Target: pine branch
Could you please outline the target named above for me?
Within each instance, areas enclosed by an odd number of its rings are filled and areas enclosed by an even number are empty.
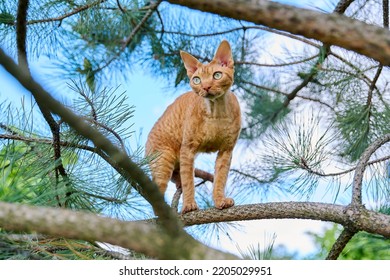
[[[235,173],[239,175],[254,181],[261,185],[262,184],[268,183],[269,182],[276,178],[272,178],[269,180],[263,180],[252,174],[245,172],[244,171],[233,168],[231,168],[230,171],[231,172]]]
[[[390,46],[388,38],[390,37],[390,31],[386,29],[364,23],[360,21],[341,16],[337,13],[327,14],[264,0],[260,1],[226,0],[169,0],[168,2],[185,6],[207,12],[215,13],[224,16],[240,20],[244,20],[293,33],[321,41],[325,44],[334,45],[347,49],[372,58],[380,62],[385,66],[390,65]]]
[[[261,63],[245,61],[234,61],[234,64],[237,65],[250,65],[262,67],[282,67],[289,66],[302,63],[307,62],[314,59],[314,58],[318,57],[318,55],[314,55],[307,58],[301,59],[296,61],[281,63],[270,64],[266,63]]]
[[[27,25],[30,25],[42,23],[55,22],[60,21],[59,26],[63,20],[67,18],[77,14],[91,8],[99,5],[107,1],[108,0],[98,0],[89,4],[83,5],[85,6],[80,6],[72,11],[61,16],[50,18],[45,19],[33,20],[27,21]]]
[[[367,99],[366,104],[366,106],[368,110],[368,130],[370,127],[370,122],[369,122],[372,115],[372,103],[373,93],[376,88],[376,84],[381,74],[383,69],[383,65],[379,64],[378,68],[372,81],[372,82],[369,87]],[[388,14],[388,0],[384,0],[383,3],[383,24],[386,29],[388,29],[389,25]]]
[[[389,0],[383,0],[383,26],[388,29],[389,27]]]
[[[26,45],[27,31],[27,13],[29,4],[29,0],[19,0],[17,18],[17,38],[18,60],[20,68],[29,76],[31,75],[28,64],[27,55]],[[61,156],[61,151],[59,143],[60,141],[60,128],[58,123],[56,122],[51,114],[50,110],[46,107],[44,101],[40,102],[35,98],[37,102],[38,107],[49,126],[53,136],[54,159],[56,163],[55,172],[57,184],[59,183],[59,175],[66,181],[64,182],[68,182],[68,176],[66,171],[62,163]],[[59,206],[62,206],[58,196],[57,199]],[[66,195],[68,196],[71,194],[67,193]]]
[[[349,228],[345,228],[336,241],[333,245],[326,258],[328,260],[337,260],[337,259],[340,255],[345,247],[352,238],[357,232],[358,231],[347,229]]]
[[[118,133],[111,128],[104,124],[97,121],[98,120],[92,119],[84,118],[91,123],[100,127],[108,131],[109,132],[114,135],[114,136],[119,142],[124,152],[125,150],[125,145],[123,140]]]
[[[278,116],[283,110],[283,109],[288,107],[290,103],[297,95],[297,94],[311,82],[312,82],[317,75],[318,71],[322,66],[322,65],[329,55],[330,51],[331,44],[323,44],[318,55],[318,59],[316,63],[310,69],[308,74],[306,74],[304,80],[298,85],[287,95],[284,103],[283,104],[282,108],[275,112],[274,117],[271,119],[275,120]],[[334,10],[334,13],[343,14],[348,7],[353,1],[349,1],[341,0],[338,4]]]
[[[386,134],[376,140],[365,150],[361,156],[356,168],[352,188],[352,197],[351,206],[357,206],[362,204],[362,190],[363,176],[369,160],[372,154],[384,144],[390,141],[390,134]]]
[[[119,0],[116,0],[118,8],[119,8],[122,13],[125,13],[126,11],[121,5]]]
[[[376,84],[378,80],[381,73],[382,73],[383,67],[382,65],[379,65],[374,77],[371,84],[370,85],[368,92],[366,104],[367,107],[371,108],[372,102],[373,93],[375,88],[376,88]]]
[[[162,0],[159,0],[154,3],[146,13],[139,23],[135,26],[130,35],[124,40],[121,48],[119,52],[118,52],[105,63],[101,66],[93,71],[94,74],[99,72],[110,65],[111,63],[117,59],[118,59],[121,54],[130,44],[134,38],[140,31],[147,21],[153,14],[154,12],[158,7]]]
[[[337,4],[333,11],[334,12],[340,14],[344,14],[347,9],[355,0],[340,0]]]
[[[168,31],[164,30],[165,35],[166,34],[170,34],[183,36],[196,38],[207,37],[212,37],[220,35],[222,35],[239,31],[256,30],[260,30],[270,32],[279,35],[302,42],[303,43],[312,46],[316,48],[320,48],[321,46],[311,40],[283,31],[278,30],[264,26],[243,25],[243,26],[215,32],[207,33],[195,34],[186,32],[178,31]],[[156,30],[155,32],[158,33],[163,31]]]
[[[304,170],[312,174],[316,175],[320,177],[332,177],[341,176],[349,173],[355,171],[357,167],[355,167],[345,170],[339,172],[327,173],[317,172],[319,171],[314,170],[311,168],[309,166],[300,164],[299,167]],[[367,166],[372,165],[377,163],[386,161],[390,159],[390,155],[388,156],[386,156],[367,162]]]
[[[90,146],[72,142],[64,141],[60,141],[59,143],[61,147],[68,148],[73,148],[82,150],[90,152],[95,154],[99,156],[104,160],[115,170],[124,178],[126,179],[128,183],[134,187],[139,191],[140,191],[137,184],[133,179],[129,178],[125,171],[110,157],[98,148]],[[21,141],[27,143],[37,143],[41,144],[52,145],[52,139],[26,137],[18,134],[15,132],[11,134],[0,134],[0,139],[12,140]],[[125,201],[122,199],[118,199],[114,197],[102,196],[87,192],[81,191],[86,195],[104,200],[109,202],[122,203]],[[0,128],[9,130],[8,127],[0,123]]]
[[[249,81],[244,81],[244,83],[259,89],[276,93],[284,96],[288,96],[288,93],[274,88],[272,88]],[[297,94],[296,97],[318,103],[334,111],[334,107],[317,98],[309,97],[303,95]],[[252,95],[256,96],[260,96],[248,89],[241,86],[245,91],[246,92]],[[255,123],[250,126],[243,128],[243,130],[252,128],[258,124],[259,123]]]
[[[178,206],[180,198],[182,194],[182,186],[180,176],[181,175],[177,172],[173,174],[171,179],[176,186],[176,191],[172,199],[171,206],[175,211],[176,212],[178,212]],[[206,171],[196,168],[195,168],[194,172],[194,176],[203,180],[195,186],[195,188],[207,182],[209,182],[213,183],[214,179],[214,175]]]
[[[105,153],[115,162],[123,173],[125,178],[134,180],[139,183],[140,189],[140,193],[152,206],[156,214],[159,218],[164,229],[173,236],[184,236],[186,235],[182,229],[176,217],[164,200],[162,195],[153,181],[144,173],[142,169],[127,156],[124,152],[119,149],[108,139],[97,130],[92,127],[82,119],[53,98],[41,85],[35,82],[31,76],[18,66],[0,48],[0,64],[24,86],[28,90],[33,94],[37,103],[44,103],[46,107],[54,114],[58,115],[76,131],[82,136],[91,140],[95,145],[99,149]]]
[[[23,68],[28,69],[27,58],[26,38],[27,34],[26,21],[27,23],[27,13],[29,5],[29,0],[19,0],[18,5],[16,24],[16,36],[18,60],[18,64]]]

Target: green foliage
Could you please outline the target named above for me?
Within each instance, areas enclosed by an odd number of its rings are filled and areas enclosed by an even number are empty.
[[[273,173],[285,178],[285,184],[291,185],[291,192],[302,197],[310,198],[316,190],[319,184],[319,178],[318,174],[322,174],[328,160],[332,154],[331,147],[333,136],[329,132],[331,127],[325,128],[321,128],[320,124],[322,120],[321,117],[312,114],[297,116],[291,119],[287,119],[274,127],[273,131],[267,135],[264,142],[264,146],[267,152],[262,155],[263,169],[273,170]]]
[[[375,235],[363,232],[359,232],[352,238],[343,251],[338,259],[345,260],[390,260],[390,240],[379,235]],[[318,253],[314,254],[311,258],[316,259],[324,259],[327,255],[342,230],[341,226],[333,224],[330,228],[324,229],[324,232],[319,234],[313,233],[308,233],[313,239],[318,249]]]
[[[142,147],[130,148],[129,141],[134,135],[130,124],[135,109],[128,104],[127,95],[133,92],[119,92],[118,81],[129,77],[135,65],[149,75],[170,82],[170,92],[189,88],[187,75],[178,50],[190,52],[202,62],[210,61],[220,41],[225,38],[231,42],[235,64],[235,82],[232,90],[238,95],[243,109],[243,126],[240,144],[245,143],[250,159],[238,156],[240,168],[235,168],[230,184],[234,186],[233,195],[239,202],[279,200],[291,194],[310,199],[319,188],[324,197],[330,188],[334,193],[329,200],[349,197],[348,180],[341,181],[340,176],[327,176],[327,167],[347,169],[359,159],[363,151],[378,137],[389,132],[390,107],[388,97],[388,70],[365,58],[332,47],[332,53],[326,53],[327,48],[318,46],[318,42],[304,43],[298,37],[288,50],[272,49],[274,41],[289,44],[291,39],[272,40],[262,26],[181,8],[163,1],[148,20],[144,20],[154,2],[136,0],[106,1],[84,0],[45,0],[30,1],[27,36],[29,63],[40,57],[48,68],[48,81],[57,83],[58,92],[70,108],[105,135],[147,171]],[[137,184],[124,178],[102,151],[97,150],[89,140],[81,137],[54,115],[60,129],[60,158],[54,161],[53,135],[33,105],[29,108],[17,105],[0,112],[0,129],[7,137],[0,139],[0,200],[50,206],[63,206],[74,209],[82,209],[125,219],[143,219],[152,215],[150,207],[136,191]],[[7,240],[0,236],[0,247],[6,243],[8,257],[20,258],[67,259],[105,258],[89,243],[65,240],[42,240],[24,243]],[[345,250],[342,258],[388,258],[387,240],[359,233]],[[17,1],[0,1],[0,44],[8,53],[16,55],[15,25]],[[389,200],[388,176],[384,175],[383,161],[368,167],[371,177],[364,198],[372,198],[380,208]],[[235,224],[219,223],[191,228],[190,232],[202,240],[220,240],[220,236],[228,236]],[[282,247],[273,248],[273,241],[262,251],[260,245],[251,247],[242,254],[251,259],[296,258]],[[339,228],[333,228],[320,235],[312,235],[319,247],[318,257],[325,257],[339,232]],[[196,191],[203,208],[212,207],[211,194],[206,187]],[[359,19],[366,19],[367,8],[360,7],[352,14]],[[389,155],[386,147],[376,154],[385,157]],[[64,166],[65,175],[58,170],[59,166]],[[307,111],[319,113],[308,116]],[[250,155],[252,146],[257,151]],[[329,184],[324,192],[323,183]]]
[[[390,116],[390,111],[388,107],[380,110],[372,104],[362,104],[351,100],[346,106],[346,108],[338,114],[336,121],[339,129],[346,142],[343,150],[341,155],[350,157],[352,162],[359,159],[361,155],[371,142],[381,135],[388,133],[390,131],[388,127],[388,120]]]
[[[274,235],[268,237],[266,236],[265,235],[264,242],[264,250],[259,242],[257,245],[251,245],[245,250],[241,249],[238,244],[238,250],[243,259],[254,260],[268,260],[272,259],[275,240],[276,240],[276,234],[272,234]]]
[[[4,232],[0,230],[0,245],[1,249],[0,254],[0,260],[107,260],[114,259],[107,251],[91,243],[83,241],[51,238],[42,236]]]
[[[2,11],[1,13],[0,11],[0,24],[9,25],[13,25],[16,20],[13,14],[10,13],[6,11]]]
[[[61,148],[61,159],[53,161],[54,151],[50,137],[34,131],[17,129],[12,126],[12,120],[20,118],[29,121],[25,114],[31,114],[31,112],[22,112],[23,116],[14,116],[15,110],[9,106],[7,118],[0,128],[22,141],[7,140],[8,142],[2,141],[0,148],[0,200],[11,202],[22,202],[35,205],[64,206],[75,209],[83,209],[99,213],[109,213],[113,216],[125,218],[144,217],[147,211],[138,209],[141,205],[146,206],[145,202],[135,190],[133,185],[118,174],[106,160],[103,154],[96,150],[87,139],[83,139],[65,124],[61,124],[60,137],[62,142]],[[89,88],[75,82],[69,86],[72,93],[76,95],[73,106],[74,110],[80,113],[85,119],[102,132],[115,143],[126,151],[141,165],[145,165],[146,161],[142,157],[142,148],[130,152],[127,142],[132,135],[130,120],[135,109],[126,102],[127,97],[124,92],[117,94],[115,89],[105,89],[93,92]],[[56,168],[62,164],[67,174],[60,174]]]
[[[0,152],[1,179],[0,198],[3,201],[45,205],[56,205],[55,197],[66,192],[66,185],[60,184],[55,188],[53,188],[54,182],[54,175],[52,171],[54,164],[50,158],[43,156],[48,154],[48,147],[36,145],[29,145],[22,143],[12,143],[3,146]],[[70,154],[67,163],[73,161]],[[37,170],[36,166],[42,166],[43,168]]]
[[[260,90],[249,96],[246,100],[248,108],[249,109],[246,115],[246,119],[248,123],[246,127],[242,132],[241,137],[252,140],[257,138],[262,135],[262,134],[280,121],[287,115],[290,110],[284,106],[284,101],[281,97],[277,96],[272,96],[268,93]]]

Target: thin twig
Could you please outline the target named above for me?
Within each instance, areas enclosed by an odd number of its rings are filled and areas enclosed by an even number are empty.
[[[96,120],[88,118],[85,118],[85,119],[93,124],[94,124],[102,128],[103,128],[108,131],[115,136],[118,140],[120,144],[124,152],[125,150],[125,146],[124,142],[118,133],[108,126],[104,124],[99,122]]]
[[[160,33],[161,31],[160,37],[160,39],[161,41],[164,34],[165,31],[164,22],[159,10],[157,9],[156,8],[156,13],[160,21],[161,26],[161,30]]]
[[[97,122],[98,121],[97,118],[97,112],[93,103],[91,99],[81,90],[79,90],[79,94],[83,97],[90,107],[91,107],[92,115],[93,120]]]
[[[333,12],[341,14],[344,14],[347,9],[354,1],[355,0],[340,0],[337,4],[333,11]]]
[[[177,188],[175,193],[172,199],[171,206],[172,210],[173,208],[175,212],[178,212],[178,208],[179,202],[182,192],[182,188]]]
[[[357,232],[356,230],[351,230],[346,227],[342,232],[333,245],[326,258],[326,260],[334,260],[338,259],[338,258],[348,243]]]
[[[351,168],[340,172],[328,173],[322,173],[314,170],[307,166],[300,165],[301,168],[312,174],[322,177],[332,177],[341,176],[347,174],[356,170],[356,167]],[[367,162],[367,166],[375,164],[381,162],[386,161],[390,159],[390,155],[378,159]]]
[[[383,65],[379,65],[375,75],[369,88],[368,93],[366,104],[367,107],[371,107],[372,100],[374,89],[376,88],[376,84],[378,80],[381,73],[382,73]],[[371,113],[371,110],[370,111]]]
[[[281,91],[277,89],[268,87],[263,85],[260,85],[250,81],[244,81],[244,83],[248,84],[257,88],[267,91],[276,92],[274,93],[280,94],[284,96],[288,96],[288,93]],[[319,99],[313,98],[314,97],[309,97],[298,94],[297,93],[297,97],[303,99],[318,103],[327,107],[333,111],[334,111],[334,107],[330,105]],[[243,89],[249,92],[251,94],[259,97],[261,96],[259,96],[253,92],[247,90],[247,89]]]
[[[27,70],[28,70],[27,53],[26,41],[27,31],[26,23],[27,21],[27,16],[29,4],[29,0],[19,0],[18,5],[16,24],[16,41],[17,45],[18,63],[19,65]]]
[[[121,5],[119,0],[116,0],[118,8],[119,8],[122,13],[123,13],[127,12],[125,10]]]
[[[234,61],[234,64],[237,65],[252,65],[262,67],[282,67],[289,66],[297,64],[299,64],[312,60],[318,56],[319,55],[313,55],[313,56],[295,61],[282,63],[268,64],[270,63],[261,63],[245,61]]]
[[[74,10],[70,12],[60,16],[51,18],[34,20],[27,21],[27,25],[37,24],[42,23],[54,22],[61,21],[67,18],[77,14],[88,9],[101,4],[107,1],[108,0],[99,0],[92,3],[84,5],[74,9]]]
[[[115,54],[103,65],[92,71],[95,73],[99,72],[110,65],[111,63],[117,59],[118,59],[121,54],[129,45],[137,34],[142,28],[143,26],[152,15],[162,1],[163,0],[158,0],[155,4],[151,5],[150,9],[149,9],[139,23],[134,28],[131,33],[123,42],[123,44],[120,50]]]
[[[358,163],[356,167],[353,181],[352,192],[352,198],[351,205],[362,205],[362,185],[364,172],[368,164],[368,162],[372,154],[384,144],[390,141],[390,133],[384,135],[376,140],[371,144],[368,147],[362,154]]]
[[[300,84],[298,85],[287,95],[282,107],[273,114],[272,120],[275,120],[284,109],[288,107],[291,101],[297,96],[299,92],[309,84],[317,75],[318,69],[322,67],[323,62],[326,60],[329,55],[330,51],[330,44],[323,44],[320,48],[317,61],[311,68],[308,73]],[[334,12],[342,15],[345,11],[353,1],[347,0],[342,0],[335,6]]]
[[[260,30],[269,32],[286,37],[299,41],[317,48],[320,48],[320,45],[311,40],[307,39],[303,37],[299,36],[283,31],[282,31],[264,26],[255,26],[251,25],[247,26],[248,25],[244,26],[243,26],[217,32],[198,34],[194,34],[178,31],[164,31],[165,34],[170,34],[175,35],[192,37],[196,38],[207,37],[212,37],[220,35],[222,35],[239,31],[244,31],[252,29],[255,30]],[[155,32],[162,32],[157,30],[156,30]]]
[[[389,28],[389,0],[383,0],[383,5],[382,3],[383,9],[383,25],[385,28]]]
[[[289,94],[287,93],[274,88],[272,88],[262,85],[257,84],[251,81],[244,81],[244,83],[257,88],[262,90],[274,92],[282,95],[286,96]]]
[[[21,141],[27,143],[39,143],[43,144],[52,145],[52,139],[41,138],[27,137],[13,133],[15,134],[0,134],[0,139],[11,140]],[[89,146],[66,141],[60,141],[60,145],[63,147],[67,147],[76,148],[89,151],[92,152],[96,152],[96,148],[94,147]],[[0,127],[2,127],[1,123]]]
[[[230,172],[236,173],[240,175],[241,176],[246,177],[250,179],[255,181],[260,184],[268,183],[270,181],[268,180],[262,180],[260,179],[256,176],[242,171],[237,169],[232,168],[231,170],[230,168]]]

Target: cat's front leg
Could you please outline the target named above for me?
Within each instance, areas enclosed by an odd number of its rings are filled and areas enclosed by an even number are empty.
[[[225,187],[227,180],[228,174],[230,167],[232,155],[232,150],[225,150],[223,151],[219,151],[217,157],[215,167],[215,175],[214,182],[213,197],[214,203],[216,208],[221,209],[232,207],[234,204],[234,199],[225,197]]]
[[[194,167],[195,153],[190,147],[182,146],[180,153],[180,174],[182,186],[183,196],[183,203],[182,212],[183,214],[192,211],[194,211],[198,209],[197,203],[195,201],[194,175]]]

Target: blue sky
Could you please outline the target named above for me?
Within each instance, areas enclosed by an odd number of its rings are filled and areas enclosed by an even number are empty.
[[[169,84],[146,73],[141,70],[134,69],[126,81],[122,82],[118,91],[127,91],[129,104],[134,105],[136,110],[133,119],[134,125],[131,129],[138,135],[142,131],[141,138],[135,137],[131,145],[143,144],[146,140],[147,135],[151,128],[155,122],[165,109],[179,94],[183,92],[183,89],[177,90],[168,88]],[[258,243],[263,244],[265,236],[273,233],[277,234],[276,244],[284,244],[291,250],[299,250],[302,254],[306,254],[310,252],[314,249],[313,244],[308,236],[303,233],[308,230],[319,232],[325,225],[325,223],[301,220],[288,221],[284,220],[274,220],[272,221],[261,221],[247,222],[243,223],[245,230],[240,229],[232,234],[243,250],[247,246]],[[11,102],[16,106],[19,104],[22,97],[31,96],[0,66],[0,104],[6,100]],[[46,84],[45,72],[49,71],[45,66],[46,57],[32,62],[32,68],[34,75],[42,84]],[[278,1],[310,8],[321,3],[323,8],[329,7],[324,1]],[[234,244],[227,240],[222,240],[221,243],[227,249],[233,252],[238,251]],[[207,168],[213,165],[210,157],[203,161]],[[56,96],[61,96],[60,86],[54,89]]]

